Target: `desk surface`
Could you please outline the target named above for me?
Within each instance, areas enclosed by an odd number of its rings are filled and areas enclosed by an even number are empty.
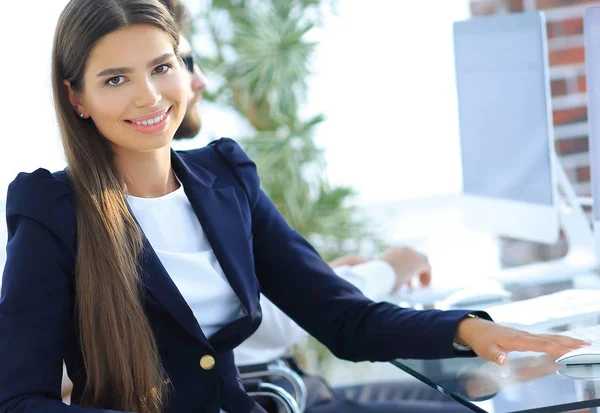
[[[423,382],[445,393],[476,412],[498,413],[521,412],[538,413],[566,412],[581,409],[591,409],[586,412],[600,412],[600,366],[574,367],[566,367],[556,364],[553,357],[537,353],[511,353],[507,364],[502,366],[477,358],[466,359],[422,360],[395,360],[393,364]],[[555,286],[555,288],[538,290],[531,294],[525,294],[524,298],[557,291],[571,286]],[[564,326],[569,329],[574,326]]]
[[[422,381],[437,388],[477,412],[499,413],[518,412],[564,412],[580,409],[600,406],[600,366],[586,367],[563,367],[556,364],[552,357],[536,354],[513,355],[505,366],[499,366],[481,359],[455,359],[422,361],[412,360],[395,360],[393,364]]]

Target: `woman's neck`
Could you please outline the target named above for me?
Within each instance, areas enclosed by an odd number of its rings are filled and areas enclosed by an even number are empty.
[[[170,193],[179,188],[179,184],[175,176],[171,166],[171,160],[170,147],[167,146],[150,152],[117,151],[115,158],[116,165],[123,175],[127,188],[127,192],[131,195],[142,198],[156,198]]]

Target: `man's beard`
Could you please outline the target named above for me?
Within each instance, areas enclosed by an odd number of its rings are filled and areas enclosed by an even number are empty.
[[[195,102],[188,108],[181,124],[174,135],[174,139],[178,140],[189,139],[194,138],[199,132],[201,128],[201,121],[200,116],[198,112],[196,102]]]

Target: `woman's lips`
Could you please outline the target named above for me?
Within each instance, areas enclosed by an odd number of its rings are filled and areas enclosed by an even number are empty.
[[[126,120],[125,122],[135,129],[141,132],[151,134],[163,131],[169,123],[172,107],[171,107],[163,114],[165,115],[157,116],[161,119],[158,122],[151,124],[144,125],[130,120]],[[153,118],[154,120],[157,118]]]

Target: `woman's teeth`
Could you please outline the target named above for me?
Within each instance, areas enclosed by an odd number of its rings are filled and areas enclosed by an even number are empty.
[[[163,114],[152,119],[146,120],[139,122],[134,122],[138,125],[148,126],[149,125],[153,125],[156,123],[158,123],[163,120],[166,115],[166,113]]]

